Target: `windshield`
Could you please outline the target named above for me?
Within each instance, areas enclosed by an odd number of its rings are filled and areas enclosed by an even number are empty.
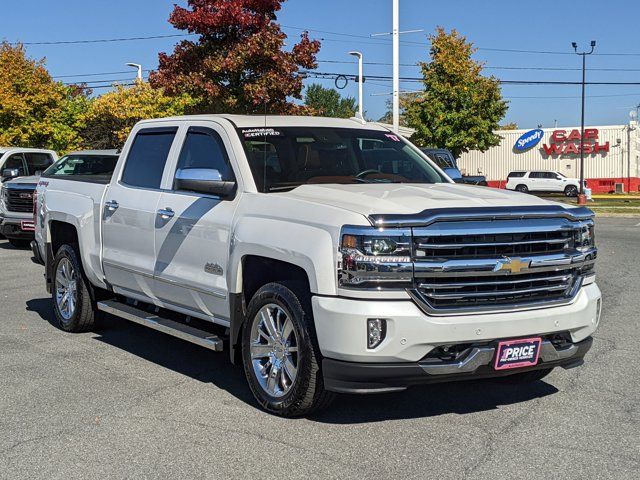
[[[262,192],[286,191],[305,184],[409,183],[440,183],[448,181],[414,147],[400,137],[389,132],[361,129],[318,127],[300,127],[264,128],[256,127],[239,130],[257,187]]]
[[[64,157],[46,170],[43,175],[47,177],[56,176],[87,176],[110,177],[113,173],[118,159],[117,155],[74,154],[73,154]]]

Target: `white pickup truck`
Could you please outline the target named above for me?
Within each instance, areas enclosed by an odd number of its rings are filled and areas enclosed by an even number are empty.
[[[303,416],[327,404],[334,393],[394,392],[415,384],[491,377],[512,383],[537,381],[556,367],[571,368],[582,364],[600,319],[601,295],[595,281],[594,223],[591,210],[558,204],[515,192],[455,184],[417,148],[385,128],[352,120],[274,116],[211,115],[142,121],[131,132],[108,185],[43,176],[37,191],[37,254],[46,266],[46,280],[60,328],[73,332],[88,330],[103,311],[218,351],[228,348],[232,362],[241,362],[251,389],[262,408],[283,416]]]

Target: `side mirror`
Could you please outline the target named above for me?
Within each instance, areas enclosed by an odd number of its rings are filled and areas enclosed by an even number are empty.
[[[5,180],[9,180],[17,177],[21,174],[20,173],[19,169],[4,169],[2,172],[2,179]]]
[[[219,171],[215,169],[192,168],[190,169],[179,169],[176,173],[174,184],[174,189],[182,191],[188,191],[198,193],[214,195],[223,198],[227,198],[233,195],[237,184],[233,181],[224,181]]]

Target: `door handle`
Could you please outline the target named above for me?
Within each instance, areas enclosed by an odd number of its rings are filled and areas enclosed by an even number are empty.
[[[162,209],[158,210],[157,214],[162,218],[166,220],[172,218],[175,214],[175,212],[170,208],[164,208],[166,209]]]
[[[109,201],[105,202],[105,207],[110,211],[115,211],[119,206],[118,202],[114,200]]]

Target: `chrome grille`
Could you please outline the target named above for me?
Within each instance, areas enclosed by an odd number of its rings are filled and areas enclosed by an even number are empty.
[[[471,311],[497,310],[537,304],[564,303],[574,297],[581,285],[584,274],[593,267],[597,251],[582,252],[577,250],[575,241],[578,231],[592,220],[577,221],[544,218],[510,220],[477,220],[453,222],[439,221],[423,228],[413,228],[412,251],[414,266],[414,287],[409,293],[422,309],[435,315]]]
[[[419,283],[418,288],[419,292],[425,297],[433,308],[456,308],[490,306],[544,300],[549,301],[563,298],[570,292],[576,280],[576,273],[575,269],[564,271],[514,275],[502,275],[478,277],[462,277],[454,276],[435,278],[429,282]]]
[[[29,188],[18,188],[20,189],[9,188],[5,190],[5,203],[8,211],[26,213],[33,212],[33,195],[35,191],[35,185]]]
[[[559,231],[523,232],[488,234],[458,235],[450,235],[418,237],[414,238],[414,249],[418,258],[472,258],[533,255],[542,254],[560,253],[571,246],[573,242],[573,232],[565,230]]]

